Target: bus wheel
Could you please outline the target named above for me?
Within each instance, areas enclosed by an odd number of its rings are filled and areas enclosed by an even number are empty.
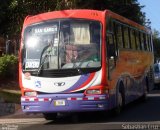
[[[118,92],[117,97],[117,106],[114,111],[115,114],[117,115],[121,113],[123,105],[123,97],[121,92]]]
[[[57,117],[57,113],[43,113],[44,118],[47,120],[55,120]]]
[[[144,93],[141,98],[143,100],[141,101],[146,101],[148,92],[148,80],[146,80],[144,87]]]

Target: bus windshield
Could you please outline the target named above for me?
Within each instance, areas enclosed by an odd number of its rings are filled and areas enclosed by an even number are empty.
[[[64,20],[57,20],[45,22],[29,26],[25,29],[24,36],[23,59],[23,69],[26,70],[41,69],[45,70],[56,69],[63,69],[86,68],[96,68],[101,66],[100,57],[101,30],[101,26],[99,22],[95,21],[85,20],[65,19],[67,20],[62,19]]]

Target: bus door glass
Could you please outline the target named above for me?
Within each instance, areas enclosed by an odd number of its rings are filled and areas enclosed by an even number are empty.
[[[109,33],[107,35],[107,55],[109,70],[110,70],[114,69],[116,64],[116,48],[114,42],[114,35]]]
[[[116,54],[117,50],[116,52],[116,47],[115,43],[116,41],[114,33],[115,29],[115,25],[113,19],[109,18],[107,18],[106,23],[107,23],[106,36],[107,56],[108,72],[108,78],[110,81],[111,77],[111,73],[115,67],[116,65],[116,58],[117,52]]]

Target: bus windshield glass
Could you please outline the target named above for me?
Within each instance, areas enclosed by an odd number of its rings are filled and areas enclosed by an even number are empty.
[[[101,27],[100,23],[96,21],[84,20],[66,19],[68,20],[60,20],[45,22],[29,26],[25,29],[24,36],[23,59],[23,69],[26,70],[31,70],[44,69],[42,70],[58,69],[91,68],[96,68],[101,66],[100,48],[101,40]]]

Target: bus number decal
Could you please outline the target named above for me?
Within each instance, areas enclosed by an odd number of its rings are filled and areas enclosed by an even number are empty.
[[[25,66],[25,68],[38,68],[39,66],[39,60],[27,60]]]

